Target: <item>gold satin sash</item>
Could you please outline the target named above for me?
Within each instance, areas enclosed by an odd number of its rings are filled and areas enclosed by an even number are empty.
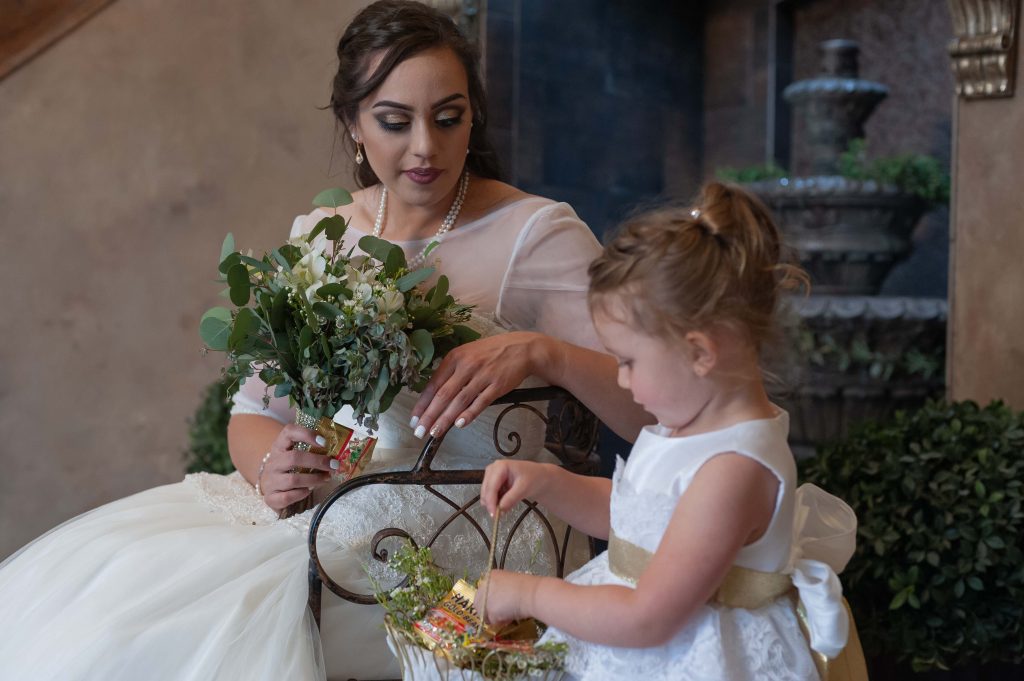
[[[763,572],[733,565],[711,600],[728,607],[748,609],[757,609],[782,596],[788,595],[796,611],[801,629],[809,645],[810,635],[806,620],[806,613],[798,598],[790,576],[782,573]],[[849,605],[844,597],[844,604],[849,620],[849,636],[846,648],[835,658],[831,660],[811,648],[811,654],[822,681],[867,681],[867,670],[859,638]],[[653,557],[652,553],[619,537],[612,531],[609,537],[609,567],[614,575],[635,584]]]

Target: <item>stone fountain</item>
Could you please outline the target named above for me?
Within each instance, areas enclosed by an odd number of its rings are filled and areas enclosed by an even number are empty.
[[[794,176],[747,184],[773,209],[790,245],[797,250],[801,264],[811,276],[812,294],[789,301],[802,324],[791,340],[805,363],[802,379],[794,391],[777,397],[791,414],[791,440],[798,451],[845,435],[849,427],[861,421],[880,418],[897,408],[914,407],[943,391],[946,299],[877,296],[888,270],[911,252],[911,232],[927,206],[924,201],[891,185],[841,176],[841,156],[852,140],[864,137],[864,123],[889,92],[884,85],[858,78],[858,44],[842,39],[822,43],[822,73],[817,77],[792,83],[783,94],[794,110],[797,134],[805,137],[803,158],[797,158]]]

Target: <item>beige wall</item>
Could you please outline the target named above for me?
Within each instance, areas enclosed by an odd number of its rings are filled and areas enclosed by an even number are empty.
[[[958,100],[954,136],[954,200],[952,216],[951,308],[949,389],[953,399],[973,399],[983,403],[999,397],[1018,410],[1024,409],[1024,49],[1018,49],[1016,94],[1012,98],[971,101]]]
[[[218,301],[214,277],[221,239],[230,229],[240,245],[262,251],[284,237],[295,214],[308,210],[311,197],[325,186],[352,186],[349,162],[332,151],[334,128],[331,113],[316,109],[328,103],[336,43],[344,24],[364,2],[244,0],[210,3],[169,3],[156,0],[119,0],[68,37],[0,83],[0,300],[0,548],[0,559],[50,527],[96,505],[182,477],[188,418],[203,386],[218,375],[219,356],[202,357],[197,327],[202,311]]]

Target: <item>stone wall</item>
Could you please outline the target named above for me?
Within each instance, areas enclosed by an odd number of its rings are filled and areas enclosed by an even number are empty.
[[[0,319],[0,527],[0,559],[56,524],[94,506],[152,486],[182,479],[188,420],[204,386],[218,375],[220,357],[202,355],[197,322],[206,308],[217,303],[216,265],[223,234],[233,231],[240,246],[262,251],[284,237],[295,215],[310,209],[311,196],[326,186],[352,186],[349,161],[341,156],[331,113],[317,109],[328,103],[337,40],[345,23],[364,2],[239,0],[198,5],[139,0],[114,3],[47,51],[0,82],[0,252],[4,313]]]

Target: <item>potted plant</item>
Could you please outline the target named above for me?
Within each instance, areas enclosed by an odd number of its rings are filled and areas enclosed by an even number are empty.
[[[844,498],[859,515],[858,547],[841,580],[855,615],[873,679],[997,679],[1024,678],[1024,523],[1024,415],[996,401],[983,408],[972,402],[929,401],[918,411],[897,413],[888,421],[865,424],[839,443],[820,449],[818,455],[801,463],[801,476]]]

